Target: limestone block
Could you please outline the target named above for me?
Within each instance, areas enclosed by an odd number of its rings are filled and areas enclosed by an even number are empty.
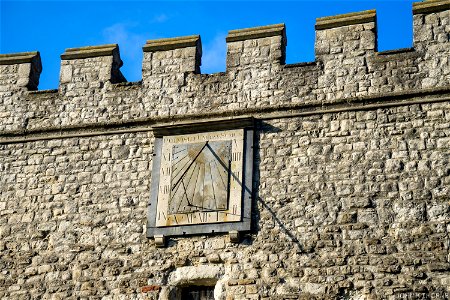
[[[62,83],[68,83],[72,81],[72,77],[73,69],[71,65],[63,65],[61,66],[60,81]]]
[[[202,265],[198,266],[191,266],[181,267],[174,270],[169,276],[168,280],[168,284],[173,286],[188,285],[215,285],[218,280],[224,275],[224,267],[217,265]]]

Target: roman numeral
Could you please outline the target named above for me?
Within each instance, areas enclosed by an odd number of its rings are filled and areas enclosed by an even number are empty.
[[[238,209],[237,205],[233,205],[232,210],[232,212],[234,215],[238,214]]]
[[[163,194],[168,194],[170,191],[170,185],[163,185],[161,186],[160,187],[160,188]]]
[[[240,161],[242,156],[242,152],[236,152],[232,153],[232,161]]]
[[[158,220],[161,220],[161,218],[165,220],[167,219],[165,213],[163,212],[158,212]]]
[[[171,153],[169,152],[164,154],[163,153],[163,157],[165,161],[170,161],[171,159]]]
[[[240,171],[235,171],[237,172],[232,173],[231,179],[234,183],[238,183],[239,185],[240,177]]]
[[[162,173],[165,177],[166,176],[171,174],[171,168],[169,167],[166,167],[162,168]]]
[[[186,214],[187,219],[188,223],[193,223],[193,214]]]
[[[199,216],[200,222],[207,222],[208,218],[208,213],[204,212],[199,212]]]

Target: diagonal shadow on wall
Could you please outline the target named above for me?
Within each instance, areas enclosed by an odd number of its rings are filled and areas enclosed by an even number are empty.
[[[269,214],[273,222],[273,227],[277,226],[286,236],[290,242],[294,243],[299,251],[303,253],[303,247],[295,235],[286,226],[283,220],[280,219],[269,203],[259,196],[259,192],[261,179],[264,181],[264,178],[261,178],[260,167],[261,159],[261,151],[264,150],[260,148],[261,135],[268,133],[276,133],[281,132],[281,129],[271,125],[268,123],[261,120],[258,120],[256,125],[254,147],[254,161],[253,184],[252,222],[252,232],[257,233],[261,231],[261,211],[264,210]]]

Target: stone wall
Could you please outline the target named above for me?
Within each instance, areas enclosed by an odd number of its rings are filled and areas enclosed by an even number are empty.
[[[62,56],[59,90],[36,91],[41,69],[39,52],[0,56],[0,299],[176,299],[178,286],[189,284],[212,285],[217,299],[448,299],[450,291],[450,102],[450,2],[439,0],[414,4],[414,48],[377,53],[375,11],[370,11],[318,19],[316,26],[316,62],[285,65],[286,39],[284,24],[230,31],[227,40],[227,71],[219,74],[200,74],[201,42],[199,36],[150,41],[144,46],[143,77],[141,82],[128,83],[120,72],[121,61],[117,45],[67,49]],[[240,243],[232,243],[226,234],[171,237],[165,248],[157,248],[154,239],[146,237],[147,209],[150,191],[154,136],[152,126],[234,118],[251,115],[257,119],[252,230],[242,236]]]

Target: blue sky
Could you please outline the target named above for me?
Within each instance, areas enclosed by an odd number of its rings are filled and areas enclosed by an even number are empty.
[[[31,51],[40,51],[43,67],[39,90],[58,88],[60,56],[66,48],[115,43],[119,44],[121,55],[124,65],[121,69],[128,81],[141,80],[142,47],[147,39],[152,39],[197,34],[201,34],[203,51],[202,64],[202,73],[213,73],[225,70],[226,37],[228,30],[280,23],[286,23],[288,42],[286,63],[314,61],[315,18],[376,8],[378,19],[378,51],[412,47],[412,0],[387,0],[367,1],[361,0],[273,1],[89,1],[85,0],[73,1],[50,1],[0,0],[0,54]]]

